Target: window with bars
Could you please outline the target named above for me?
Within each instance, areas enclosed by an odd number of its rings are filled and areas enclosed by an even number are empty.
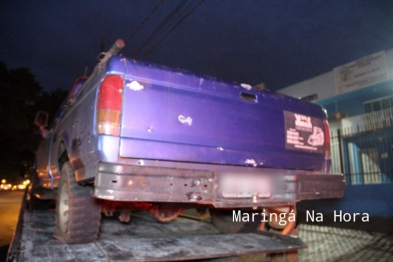
[[[387,97],[376,100],[369,101],[364,103],[364,108],[366,113],[368,113],[372,112],[386,109],[393,108],[393,96],[389,97]]]

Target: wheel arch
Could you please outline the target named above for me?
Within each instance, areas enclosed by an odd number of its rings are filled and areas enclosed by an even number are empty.
[[[56,138],[53,144],[51,156],[51,164],[52,168],[55,167],[55,169],[52,169],[53,179],[53,188],[57,188],[60,179],[62,167],[65,162],[69,161],[70,156],[69,155],[69,145],[67,144],[68,140],[68,136],[66,132],[64,132]]]
[[[69,160],[68,149],[67,151],[66,145],[64,141],[65,140],[61,140],[58,147],[58,163],[59,170],[61,170],[65,162],[68,162]]]

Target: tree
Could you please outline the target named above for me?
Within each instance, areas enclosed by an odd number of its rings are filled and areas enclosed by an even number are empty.
[[[17,180],[17,174],[24,169],[20,167],[30,168],[34,161],[34,152],[38,146],[41,137],[37,129],[34,125],[34,118],[36,113],[39,109],[47,111],[52,117],[56,111],[56,106],[58,107],[62,100],[65,96],[66,92],[59,89],[54,90],[50,92],[45,92],[38,82],[35,80],[35,76],[26,68],[21,68],[8,70],[6,64],[0,61],[0,119],[2,123],[0,126],[0,168],[4,177],[9,180]]]

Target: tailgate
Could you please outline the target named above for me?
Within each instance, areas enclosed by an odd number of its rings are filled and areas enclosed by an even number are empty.
[[[123,107],[121,125],[120,157],[124,157],[237,165],[263,166],[270,167],[310,169],[316,170],[321,169],[324,160],[325,148],[323,132],[325,115],[321,107],[316,105],[263,90],[247,89],[238,84],[222,82],[209,78],[165,68],[154,67],[129,61],[127,65],[127,70],[123,95]]]

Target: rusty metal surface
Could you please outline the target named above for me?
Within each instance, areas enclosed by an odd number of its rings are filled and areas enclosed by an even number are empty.
[[[304,243],[298,238],[279,236],[269,233],[235,234],[219,234],[212,224],[183,218],[179,218],[169,223],[160,223],[147,213],[136,213],[132,215],[130,224],[122,224],[116,219],[102,219],[100,238],[96,243],[80,245],[68,245],[60,243],[52,237],[54,229],[54,212],[37,212],[31,213],[25,212],[24,217],[20,257],[19,261],[178,261],[237,256],[244,254],[267,252],[278,252],[284,250],[294,250],[305,247]]]
[[[300,200],[310,199],[338,198],[344,196],[345,184],[342,175],[334,174],[318,174],[304,173],[286,174],[286,170],[275,170],[266,168],[252,169],[245,167],[202,165],[194,166],[202,169],[143,166],[100,162],[97,173],[92,195],[98,198],[119,201],[135,201],[158,202],[187,203],[210,205],[221,208],[262,207],[285,205],[290,205]],[[232,176],[230,180],[234,181],[241,173],[241,181],[246,181],[250,184],[257,184],[258,179],[263,179],[263,185],[269,185],[265,188],[260,185],[261,191],[255,196],[250,195],[246,197],[232,196],[226,196],[224,178]],[[247,189],[252,193],[256,190]]]

